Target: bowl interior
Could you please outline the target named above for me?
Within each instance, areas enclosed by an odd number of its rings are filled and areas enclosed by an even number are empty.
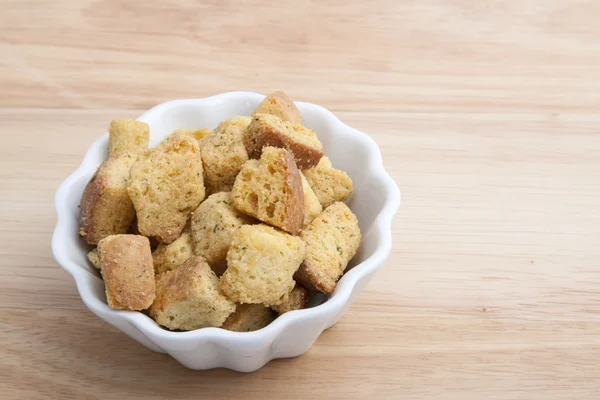
[[[297,103],[305,125],[315,131],[324,145],[325,154],[331,159],[334,166],[347,172],[354,182],[354,192],[346,202],[357,216],[363,237],[358,253],[350,263],[347,270],[351,269],[371,256],[375,251],[381,239],[381,230],[374,229],[374,222],[391,195],[382,177],[374,170],[380,167],[379,151],[374,143],[365,138],[363,134],[343,124],[325,109],[308,103]],[[220,121],[236,115],[250,115],[263,96],[249,93],[242,95],[193,100],[177,100],[160,105],[143,114],[139,120],[149,123],[151,137],[149,146],[154,146],[175,129],[205,127],[213,130]],[[67,257],[75,264],[91,272],[94,276],[91,283],[91,291],[105,302],[104,286],[94,267],[87,261],[87,253],[91,248],[78,238],[78,205],[85,186],[97,168],[106,157],[108,136],[107,133],[93,144],[85,158],[83,171],[69,188],[66,198],[67,207],[71,214],[66,222],[72,235],[62,238]]]

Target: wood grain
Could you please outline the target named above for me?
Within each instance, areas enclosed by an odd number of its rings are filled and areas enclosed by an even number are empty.
[[[554,399],[597,399],[600,394],[600,88],[600,3],[593,1],[526,0],[522,2],[449,0],[296,1],[292,2],[179,0],[170,2],[0,0],[0,34],[0,353],[0,399],[234,398],[259,399],[269,398]],[[253,375],[222,370],[188,371],[166,355],[151,353],[92,315],[81,302],[72,279],[55,264],[50,252],[50,237],[55,221],[52,197],[60,181],[76,168],[88,146],[113,118],[135,117],[153,105],[172,98],[201,97],[229,90],[268,91],[283,88],[295,99],[316,102],[334,111],[345,122],[371,134],[381,147],[385,164],[403,191],[403,204],[393,226],[394,248],[389,261],[339,323],[323,334],[309,353],[296,359],[274,361]]]

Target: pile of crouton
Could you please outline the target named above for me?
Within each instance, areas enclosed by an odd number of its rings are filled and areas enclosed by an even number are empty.
[[[343,203],[352,192],[352,181],[344,171],[334,168],[315,132],[303,126],[300,112],[284,92],[273,92],[262,101],[251,116],[236,116],[222,122],[212,131],[205,129],[177,129],[155,148],[149,149],[149,125],[135,120],[113,120],[109,129],[108,158],[102,163],[85,188],[80,205],[80,237],[95,247],[88,255],[89,260],[100,272],[105,282],[107,303],[113,309],[144,311],[160,325],[171,330],[191,330],[207,327],[218,327],[234,331],[253,331],[268,325],[277,315],[306,307],[309,293],[316,292],[331,295],[339,279],[359,247],[361,236],[356,215]]]

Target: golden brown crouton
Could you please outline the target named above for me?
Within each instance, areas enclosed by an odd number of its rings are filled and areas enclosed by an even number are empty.
[[[152,254],[155,273],[157,274],[168,271],[180,266],[191,257],[194,256],[191,234],[188,229],[182,232],[181,236],[171,243],[169,244],[161,243]]]
[[[300,124],[282,120],[277,116],[266,114],[256,114],[249,125],[244,134],[243,141],[250,158],[257,159],[261,156],[263,147],[270,146],[284,148],[290,151],[294,156],[295,161],[298,168],[303,169],[310,168],[317,165],[323,154],[323,146],[316,136],[315,132],[305,127]]]
[[[202,257],[197,256],[189,259],[182,265],[175,269],[163,273],[156,276],[156,298],[149,310],[150,316],[159,324],[169,329],[192,330],[204,327],[219,327],[236,308],[235,303],[225,297],[219,287],[219,279]]]
[[[263,152],[260,161],[250,160],[246,162],[236,179],[231,193],[234,205],[237,209],[262,221],[282,229],[293,234],[298,234],[303,227],[304,215],[304,198],[301,175],[294,162],[292,155],[287,150],[271,147],[266,147]]]
[[[297,123],[302,123],[302,119],[296,106],[292,100],[282,91],[276,91],[267,95],[264,100],[260,103],[254,111],[253,115],[264,113],[274,115],[282,119],[282,120]]]
[[[228,267],[221,279],[221,287],[226,296],[239,303],[260,303],[270,306],[279,304],[286,300],[295,283],[292,277],[305,257],[305,244],[301,239],[262,224],[260,225],[245,225],[239,228],[234,235],[227,256]]]
[[[183,134],[193,138],[199,141],[200,142],[210,134],[212,133],[212,131],[206,128],[192,129],[178,128],[180,129],[176,129],[170,134]]]
[[[273,312],[267,307],[261,304],[237,304],[236,311],[228,317],[221,327],[221,328],[232,331],[241,332],[246,332],[258,330],[268,325],[274,318]]]
[[[154,272],[149,240],[145,237],[136,235],[113,235],[105,238],[98,243],[98,251],[102,274],[105,282],[107,302],[110,307],[114,309],[141,310],[148,308],[155,299],[155,287]]]
[[[88,251],[87,257],[90,262],[95,268],[99,270],[101,269],[101,265],[98,250],[99,249],[95,248],[94,249],[89,252]]]
[[[252,223],[254,219],[243,214],[234,208],[230,192],[221,192],[210,195],[193,213],[191,220],[191,228],[195,254],[203,256],[218,276],[221,275],[227,267],[226,260],[228,250],[234,233],[241,225]]]
[[[110,157],[102,163],[87,185],[82,196],[80,206],[80,236],[90,244],[96,244],[106,236],[126,233],[135,215],[134,208],[127,191],[127,183],[131,167],[136,159],[131,154],[122,153]]]
[[[199,146],[197,141],[185,135],[170,135],[169,139],[136,161],[131,169],[131,175],[127,189],[137,213],[139,231],[146,236],[154,236],[163,243],[170,243],[179,237],[192,211],[196,209],[205,196],[205,190],[203,182],[203,170]]]
[[[306,258],[295,276],[296,280],[305,287],[329,295],[333,292],[337,281],[356,252],[360,243],[361,235],[357,219],[350,209],[343,202],[336,202],[327,208],[318,216],[301,232],[300,236],[306,244]]]
[[[206,183],[209,193],[215,193],[223,191],[231,191],[235,179],[245,161],[249,159],[242,140],[244,132],[250,121],[250,117],[237,116],[221,122],[215,130],[203,140],[202,149],[202,158],[204,165]]]
[[[319,200],[306,179],[302,173],[301,174],[302,184],[303,188],[304,202],[304,217],[303,226],[307,226],[312,220],[322,212],[322,206]]]
[[[112,120],[109,129],[109,137],[108,152],[109,156],[119,153],[126,153],[137,154],[145,152],[148,148],[149,138],[149,127],[147,123],[128,119]]]
[[[303,173],[307,180],[323,207],[325,208],[337,201],[343,201],[351,194],[353,187],[352,181],[348,175],[344,171],[333,168],[332,164],[328,157],[324,156],[316,167],[304,170]]]
[[[305,308],[308,298],[308,293],[306,289],[300,286],[296,285],[293,289],[289,295],[287,300],[280,304],[275,306],[270,307],[279,314],[282,314],[290,311],[297,310]]]

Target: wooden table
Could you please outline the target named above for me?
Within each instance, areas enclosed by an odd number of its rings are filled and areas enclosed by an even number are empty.
[[[535,0],[523,2],[451,0],[294,1],[289,3],[258,0],[245,2],[180,0],[171,2],[65,1],[1,0],[0,5],[0,338],[0,398],[9,399],[211,398],[278,399],[596,399],[600,398],[600,18],[598,1]],[[79,163],[88,147],[113,118],[135,117],[153,105],[174,98],[202,97],[229,90],[268,91],[281,88],[297,99],[318,103],[334,111],[342,120],[372,135],[382,148],[385,165],[403,191],[403,204],[393,226],[394,246],[390,260],[336,327],[324,333],[309,353],[296,359],[275,361],[253,375],[220,370],[200,372],[185,369],[168,356],[152,353],[92,315],[81,302],[71,277],[57,266],[50,253],[50,238],[55,221],[53,196],[58,185]]]

